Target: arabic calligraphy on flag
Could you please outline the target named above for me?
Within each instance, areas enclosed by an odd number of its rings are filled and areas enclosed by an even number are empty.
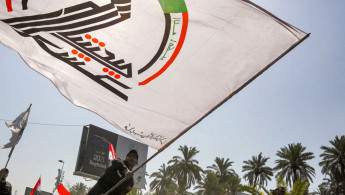
[[[22,10],[19,5],[13,5],[13,11],[9,12],[5,10],[0,11],[0,42],[18,52],[29,66],[52,81],[61,93],[76,105],[95,112],[119,129],[152,147],[159,149],[185,132],[222,103],[236,93],[294,47],[307,37],[306,33],[281,20],[247,0],[215,0],[211,2],[204,0],[112,0],[92,1],[80,0],[68,1],[38,0],[29,2],[28,9]],[[4,2],[0,2],[0,7],[6,7]]]

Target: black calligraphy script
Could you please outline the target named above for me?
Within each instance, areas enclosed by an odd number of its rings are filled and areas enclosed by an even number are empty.
[[[91,1],[69,7],[53,12],[44,14],[6,19],[1,20],[9,25],[20,35],[24,37],[32,37],[42,49],[52,56],[66,63],[91,79],[124,100],[128,102],[128,96],[123,91],[131,88],[117,78],[126,78],[132,78],[132,63],[126,63],[124,59],[119,59],[114,56],[116,55],[105,48],[105,56],[98,53],[104,45],[97,46],[93,46],[90,40],[85,41],[82,35],[87,33],[114,25],[124,21],[130,18],[131,4],[131,0],[111,0],[111,3],[100,7]],[[110,74],[102,74],[93,72],[84,68],[86,62],[91,60],[95,61],[104,67],[103,70]],[[75,56],[65,49],[67,47],[73,47],[74,51],[78,51],[79,55]],[[108,75],[115,75],[113,77]],[[79,59],[85,59],[84,61]]]

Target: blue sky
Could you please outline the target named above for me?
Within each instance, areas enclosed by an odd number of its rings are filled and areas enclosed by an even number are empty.
[[[150,162],[146,165],[148,173],[152,173],[174,156],[180,154],[177,150],[180,145],[195,146],[200,152],[196,157],[202,168],[212,165],[216,157],[227,158],[234,162],[233,168],[239,175],[243,176],[242,170],[243,162],[262,152],[264,156],[271,157],[267,164],[273,168],[277,150],[288,144],[300,142],[317,157],[309,162],[316,170],[316,176],[310,190],[315,190],[322,181],[323,176],[318,165],[321,152],[320,145],[327,145],[337,135],[345,135],[345,44],[344,1],[331,1],[317,0],[311,1],[255,0],[256,3],[285,21],[312,35],[227,102],[207,117]],[[61,167],[60,159],[65,160],[65,185],[81,181],[92,187],[94,183],[73,175],[81,135],[82,125],[92,124],[122,135],[125,135],[95,114],[75,106],[62,96],[50,81],[28,67],[22,60],[17,53],[0,45],[0,119],[14,119],[32,103],[32,109],[29,122],[41,123],[81,125],[79,126],[51,126],[28,124],[23,137],[16,149],[9,164],[10,174],[8,179],[13,185],[13,193],[17,190],[18,194],[23,194],[26,186],[33,187],[41,174],[42,177],[42,189],[46,191],[52,191],[57,173],[57,169]],[[0,143],[4,143],[10,138],[10,132],[1,120],[0,127]],[[0,159],[1,167],[5,165],[9,150],[0,150]],[[276,182],[272,181],[267,187],[274,188]],[[153,154],[156,150],[150,149],[149,155]]]

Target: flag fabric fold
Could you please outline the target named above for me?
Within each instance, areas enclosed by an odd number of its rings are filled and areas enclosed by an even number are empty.
[[[53,195],[70,195],[70,194],[67,190],[63,185],[64,184],[60,184],[54,192]]]
[[[35,186],[31,192],[30,195],[40,195],[41,191],[41,177],[40,177]]]
[[[9,148],[14,147],[20,140],[22,136],[28,121],[29,116],[31,107],[31,104],[28,109],[22,113],[12,122],[6,121],[5,123],[7,127],[11,130],[12,134],[12,135],[8,143],[4,145],[0,146],[0,149]]]
[[[61,93],[74,104],[96,113],[122,131],[153,148],[160,149],[183,134],[262,73],[279,59],[304,40],[308,35],[297,28],[281,20],[248,0],[162,0],[122,0],[118,1],[58,0],[37,0],[31,2],[24,11],[13,5],[13,12],[0,12],[0,42],[17,51],[29,66],[52,81]],[[4,2],[0,2],[0,7],[5,7]]]

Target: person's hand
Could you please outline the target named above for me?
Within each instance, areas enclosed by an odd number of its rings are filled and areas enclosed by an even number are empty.
[[[134,175],[134,173],[128,169],[126,169],[125,172],[125,177],[128,178],[135,176]]]

